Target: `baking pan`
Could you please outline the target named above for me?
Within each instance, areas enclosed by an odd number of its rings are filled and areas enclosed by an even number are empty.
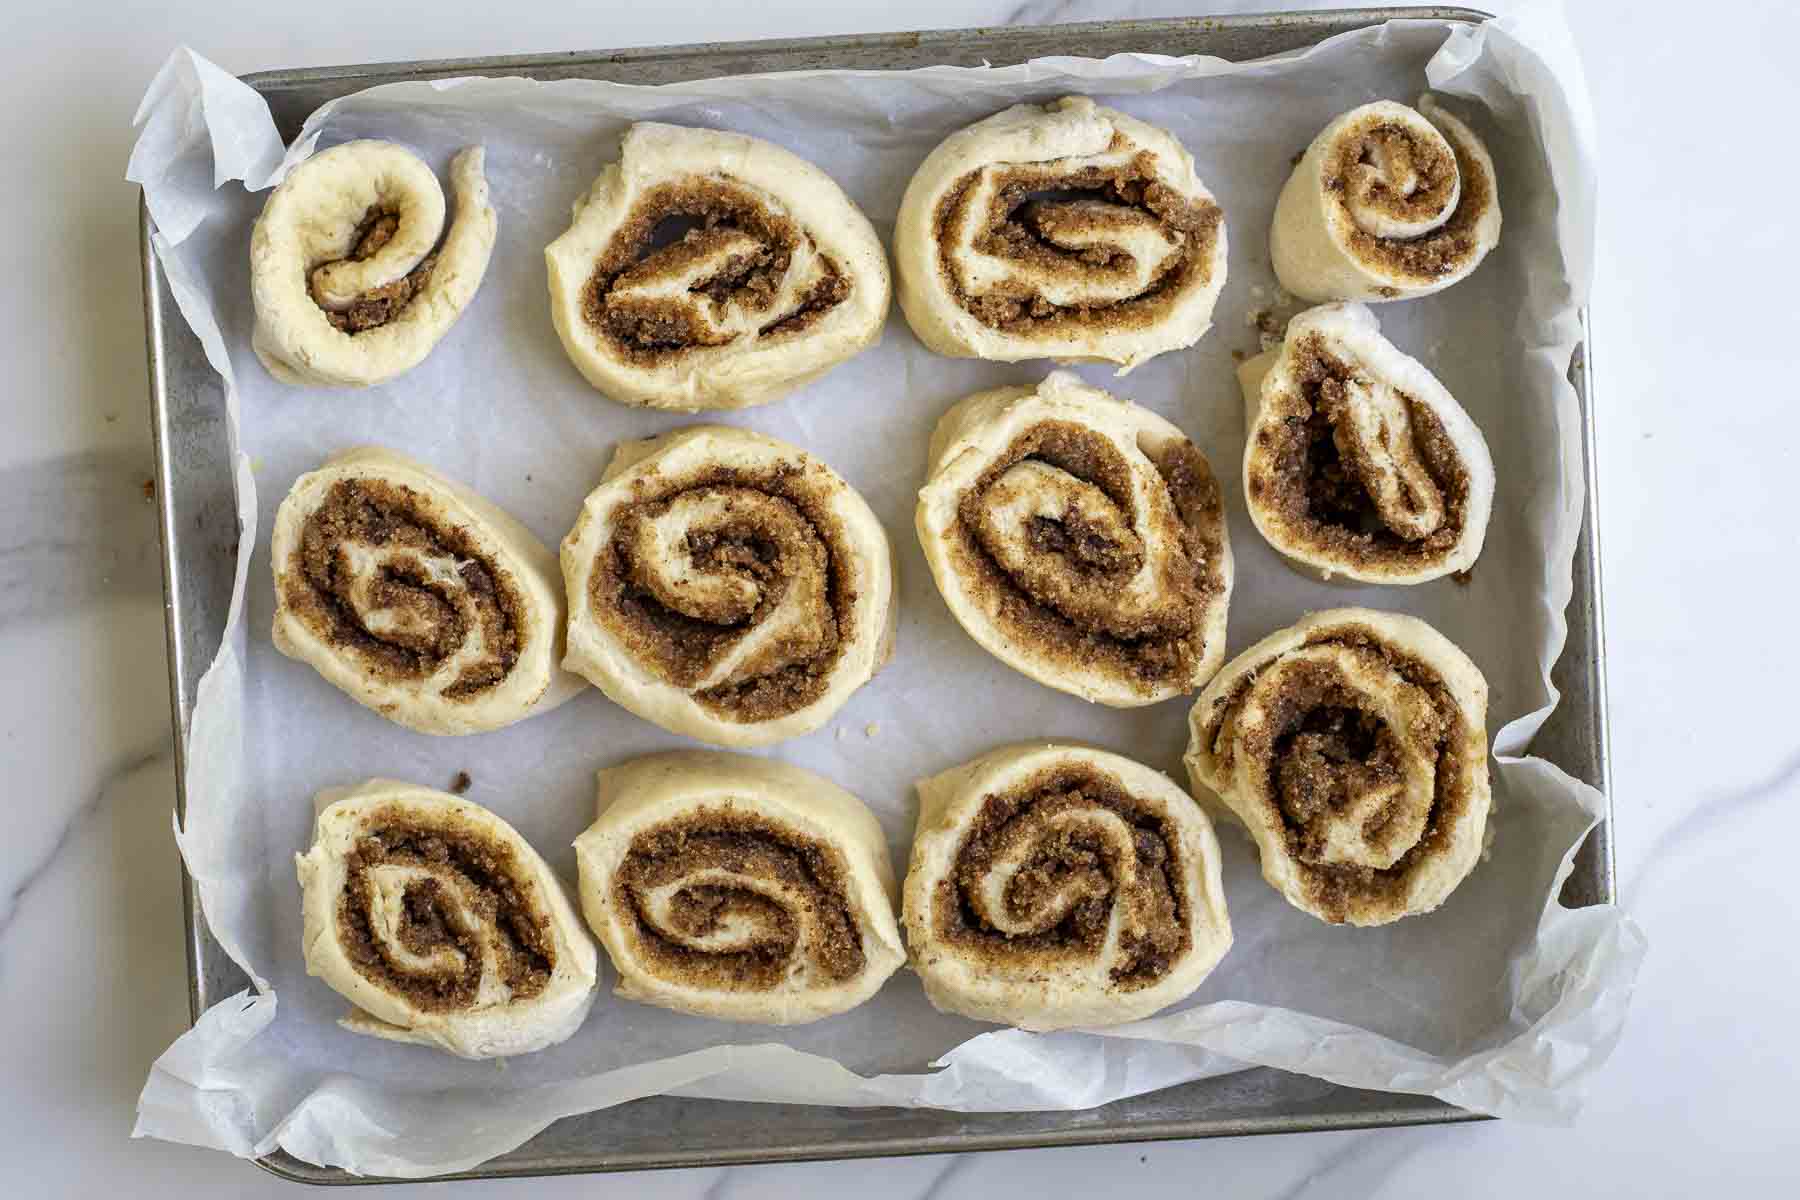
[[[1435,1098],[1350,1089],[1301,1075],[1259,1068],[1146,1094],[1087,1111],[1005,1114],[781,1105],[654,1097],[558,1121],[524,1145],[455,1178],[473,1178],[914,1154],[1422,1124],[1479,1119]],[[1036,28],[993,28],[437,61],[266,72],[245,77],[267,99],[283,137],[291,140],[310,113],[326,101],[381,83],[472,75],[585,78],[652,84],[754,72],[825,68],[902,69],[936,64],[1007,65],[1046,55],[1102,56],[1131,50],[1245,59],[1301,48],[1334,35],[1398,17],[1480,22],[1487,13],[1440,6],[1092,23]],[[180,314],[149,245],[150,218],[139,205],[177,773],[176,811],[183,810],[184,748],[198,681],[218,648],[232,586],[237,530],[222,384]],[[1583,415],[1587,507],[1575,555],[1567,643],[1553,674],[1562,702],[1536,738],[1534,751],[1606,793],[1608,758],[1598,543],[1593,517],[1594,467],[1590,346],[1584,341],[1569,367]],[[183,892],[192,1015],[249,983],[211,937],[184,869]],[[1562,896],[1573,907],[1613,901],[1614,883],[1608,824],[1603,822],[1583,845]],[[258,1162],[282,1177],[316,1184],[371,1181],[276,1153]]]

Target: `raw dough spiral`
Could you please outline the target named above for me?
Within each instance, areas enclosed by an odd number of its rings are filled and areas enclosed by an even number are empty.
[[[1159,772],[1117,755],[1077,745],[1035,743],[1009,746],[920,782],[918,826],[904,888],[904,921],[911,961],[938,1009],[1033,1030],[1117,1024],[1149,1015],[1193,992],[1227,952],[1233,940],[1221,884],[1219,848],[1209,820],[1181,788]]]
[[[1501,218],[1494,164],[1483,142],[1469,127],[1425,94],[1414,109],[1389,100],[1363,105],[1336,118],[1313,140],[1280,193],[1270,234],[1271,261],[1283,288],[1302,299],[1383,301],[1427,295],[1452,285],[1472,272],[1499,241]]]
[[[497,230],[497,216],[489,201],[481,146],[457,153],[449,171],[456,212],[445,234],[446,199],[434,171],[412,152],[392,142],[359,139],[319,152],[296,167],[270,196],[254,227],[251,243],[252,296],[257,314],[252,346],[272,376],[286,383],[328,386],[368,386],[388,382],[421,363],[472,300],[487,268]]]
[[[666,729],[725,747],[759,747],[815,730],[891,657],[895,625],[893,556],[885,533],[864,500],[828,467],[796,447],[746,430],[698,425],[646,441],[622,443],[561,548],[570,615],[566,667],[586,677],[618,704]]]
[[[1465,654],[1429,625],[1414,617],[1357,608],[1322,611],[1264,639],[1234,659],[1202,693],[1190,716],[1191,740],[1185,759],[1198,800],[1216,813],[1242,824],[1258,847],[1264,878],[1293,905],[1328,922],[1374,926],[1437,908],[1474,867],[1484,848],[1490,800],[1486,735],[1487,683]]]
[[[591,1008],[597,977],[597,953],[560,882],[542,859],[509,824],[477,804],[421,786],[374,778],[353,788],[319,793],[313,845],[295,861],[303,896],[303,943],[308,974],[321,978],[355,1007],[339,1024],[352,1032],[436,1047],[461,1057],[479,1059],[534,1052],[565,1040],[577,1029]]]
[[[1493,463],[1480,430],[1432,372],[1385,340],[1370,309],[1349,302],[1311,309],[1290,320],[1282,347],[1241,364],[1239,374],[1246,406],[1247,438],[1243,474],[1248,509],[1258,531],[1290,564],[1307,573],[1374,583],[1415,584],[1471,568],[1481,552],[1496,484]]]
[[[867,1000],[905,960],[893,909],[896,880],[880,825],[862,802],[818,775],[778,762],[716,752],[691,751],[651,755],[599,773],[598,820],[576,840],[583,910],[620,974],[618,996],[704,1016],[781,1025],[800,1024],[843,1012]]]
[[[868,220],[836,183],[811,163],[772,143],[735,133],[640,122],[624,134],[620,162],[607,166],[575,207],[572,227],[546,249],[553,321],[571,361],[594,387],[619,402],[684,410],[741,408],[773,401],[878,341],[892,291],[885,254]]]
[[[1226,232],[1221,210],[1195,173],[1192,158],[1169,132],[1073,95],[1044,106],[1017,105],[951,135],[926,158],[906,189],[896,225],[895,250],[902,308],[918,339],[940,354],[1008,361],[1036,358],[1114,362],[1123,373],[1162,352],[1192,345],[1205,333],[1226,274]]]
[[[1150,411],[1084,384],[1070,372],[1056,371],[1037,387],[1004,388],[969,396],[944,415],[932,437],[929,474],[917,508],[917,532],[938,587],[955,617],[978,643],[1008,665],[1048,686],[1116,707],[1140,706],[1190,692],[1205,682],[1222,664],[1233,567],[1220,492],[1205,458],[1178,428]]]
[[[276,600],[272,641],[283,654],[306,662],[351,697],[405,727],[431,734],[467,734],[497,729],[555,707],[581,691],[581,681],[559,670],[565,617],[554,554],[534,534],[494,505],[409,458],[376,446],[342,452],[296,482],[278,510],[270,542]]]

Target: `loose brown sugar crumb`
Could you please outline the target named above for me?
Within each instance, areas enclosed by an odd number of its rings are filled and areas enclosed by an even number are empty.
[[[758,339],[802,332],[850,296],[851,284],[835,261],[821,253],[822,274],[792,309],[779,312],[774,305],[795,255],[812,238],[791,219],[771,209],[759,193],[724,176],[697,176],[652,187],[642,196],[597,259],[583,295],[583,317],[626,361],[649,367],[697,347],[728,344],[736,338],[717,335],[700,316],[702,303],[717,307],[733,302],[750,312],[767,312],[768,320],[755,332]],[[650,299],[624,294],[624,289],[695,268],[695,264],[723,255],[719,269],[693,286],[685,299]],[[673,242],[658,246],[659,232],[675,222],[690,225]]]
[[[986,796],[959,849],[954,870],[939,885],[932,910],[937,935],[966,952],[990,960],[997,971],[1016,975],[1099,954],[1115,907],[1127,909],[1119,960],[1112,969],[1112,983],[1124,992],[1158,982],[1191,947],[1187,903],[1179,882],[1184,872],[1176,830],[1154,808],[1137,800],[1113,777],[1081,764],[1046,769],[1008,792]],[[1025,860],[1004,891],[1004,914],[985,911],[983,884],[1003,855],[1015,862],[1023,851]],[[1126,823],[1130,840],[1120,841],[1109,824],[1053,823],[1054,819],[1082,813],[1111,814]]]
[[[510,846],[457,819],[426,823],[402,811],[373,813],[346,864],[346,883],[338,905],[339,934],[347,957],[364,977],[429,1012],[454,1011],[472,1006],[481,985],[484,947],[492,947],[501,980],[516,1000],[534,997],[546,987],[557,963],[549,916]],[[397,934],[401,946],[412,955],[427,956],[446,948],[458,951],[463,965],[460,971],[421,971],[397,959],[370,923],[375,885],[369,872],[379,866],[407,866],[425,874],[406,885],[403,916]]]
[[[393,680],[420,680],[432,675],[479,628],[488,654],[469,664],[441,694],[449,700],[474,696],[504,680],[518,659],[525,622],[523,601],[510,577],[487,557],[466,530],[448,521],[418,491],[370,476],[336,482],[305,522],[296,551],[283,570],[278,584],[288,611],[327,642],[357,659],[369,674]],[[360,579],[344,549],[351,544],[391,552],[372,579]],[[434,577],[427,569],[427,560],[453,558],[459,565],[457,586]],[[390,618],[389,627],[373,631],[366,622],[371,608]]]
[[[1264,398],[1277,408],[1259,419],[1255,465],[1246,480],[1251,501],[1280,530],[1284,543],[1315,550],[1344,565],[1363,567],[1382,565],[1422,567],[1441,561],[1462,539],[1472,484],[1461,456],[1435,412],[1417,399],[1407,399],[1408,429],[1390,431],[1390,450],[1416,458],[1437,494],[1411,498],[1414,503],[1441,507],[1441,517],[1427,533],[1384,514],[1371,497],[1368,483],[1372,470],[1343,414],[1347,384],[1356,378],[1357,368],[1332,354],[1318,335],[1309,335],[1292,350],[1298,394]]]
[[[1413,239],[1380,238],[1349,224],[1344,235],[1352,252],[1367,264],[1415,283],[1429,283],[1460,270],[1477,249],[1474,227],[1495,203],[1494,182],[1466,147],[1445,130],[1454,160],[1444,158],[1440,148],[1418,142],[1406,128],[1375,116],[1363,125],[1342,132],[1334,156],[1324,168],[1324,185],[1327,191],[1342,198],[1356,192],[1364,204],[1381,208],[1402,219],[1416,219],[1439,211],[1460,179],[1459,202],[1442,225],[1430,233]],[[1416,173],[1421,185],[1408,197],[1388,187],[1374,165],[1375,148],[1398,157]],[[1382,288],[1384,295],[1399,295],[1398,289]]]
[[[1042,655],[1084,670],[1101,669],[1147,692],[1190,676],[1206,648],[1203,613],[1223,592],[1223,506],[1218,486],[1198,449],[1182,438],[1150,451],[1175,511],[1135,512],[1128,464],[1103,436],[1070,422],[1044,421],[1023,433],[962,496],[952,551],[963,583],[1014,641]],[[1065,572],[1063,581],[1008,571],[997,557],[995,540],[1009,532],[992,528],[982,510],[983,494],[1015,464],[1039,461],[1094,485],[1115,504],[1141,537],[1167,540],[1174,548],[1157,583],[1162,602],[1143,613],[1120,613],[1107,600],[1109,589],[1134,574],[1142,561],[1081,522],[1053,522],[1038,516],[1023,533],[1035,549],[1055,555],[1043,569]]]
[[[637,835],[614,877],[613,892],[618,911],[629,915],[639,963],[659,977],[715,992],[766,991],[788,980],[796,960],[806,962],[828,983],[842,983],[862,972],[866,959],[859,926],[851,907],[847,869],[838,850],[760,817],[727,809],[705,808]],[[750,930],[729,949],[708,949],[691,944],[717,935],[728,921]],[[757,881],[783,894],[780,900],[750,885],[682,883],[704,872]],[[653,911],[651,893],[676,887],[664,914]]]
[[[853,558],[843,528],[828,506],[833,483],[802,467],[755,473],[717,466],[684,478],[651,480],[615,515],[615,535],[596,555],[588,592],[591,613],[626,645],[631,658],[674,686],[697,689],[719,663],[781,605],[799,603],[803,618],[790,626],[786,636],[769,639],[720,683],[695,692],[696,699],[715,714],[747,723],[777,719],[801,708],[822,696],[842,652],[844,631],[852,628],[858,599],[853,580]],[[644,559],[638,529],[678,500],[697,495],[724,499],[724,517],[710,524],[690,529],[684,549],[701,571],[753,582],[759,599],[752,606],[673,591],[662,580],[662,564]]]
[[[1467,721],[1440,675],[1429,665],[1388,645],[1378,633],[1362,625],[1317,629],[1305,646],[1338,646],[1356,654],[1374,656],[1427,698],[1436,719],[1423,722],[1412,731],[1434,759],[1434,793],[1419,837],[1387,868],[1319,861],[1328,824],[1357,797],[1392,785],[1399,777],[1399,736],[1378,713],[1367,710],[1358,690],[1340,681],[1333,667],[1317,663],[1283,673],[1283,692],[1273,700],[1265,737],[1246,738],[1245,752],[1265,764],[1267,775],[1262,798],[1287,836],[1289,850],[1309,895],[1329,921],[1389,919],[1403,911],[1413,876],[1445,847],[1471,801],[1471,770],[1482,767],[1465,761],[1464,736]],[[1374,844],[1415,828],[1393,804],[1369,816],[1361,833]],[[1215,730],[1231,723],[1257,679],[1250,675],[1209,714],[1208,725]]]
[[[437,260],[436,253],[428,256],[408,274],[391,283],[360,294],[348,307],[340,310],[326,307],[317,290],[317,270],[329,264],[317,264],[309,278],[309,292],[334,328],[351,335],[380,327],[393,321],[429,283]],[[390,241],[398,229],[399,217],[390,211],[371,209],[355,237],[348,261],[364,261]]]
[[[1212,253],[1222,224],[1222,211],[1209,201],[1193,202],[1158,180],[1154,157],[1145,151],[1118,165],[1057,169],[1038,164],[1007,164],[986,213],[969,213],[980,172],[972,172],[948,188],[934,215],[940,272],[949,291],[963,307],[986,325],[1018,335],[1055,337],[1098,327],[1111,332],[1141,329],[1159,322],[1183,294],[1210,281]],[[956,251],[960,230],[972,215],[980,221],[974,249],[1015,262],[1023,274],[1117,281],[1137,273],[1128,253],[1103,247],[1058,244],[1072,233],[1148,225],[1164,230],[1172,244],[1144,291],[1123,301],[1059,306],[1046,300],[1026,282],[1016,281],[976,292],[966,283]]]

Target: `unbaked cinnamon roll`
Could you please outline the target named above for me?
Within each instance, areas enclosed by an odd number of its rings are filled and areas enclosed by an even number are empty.
[[[1035,388],[1013,387],[978,393],[958,403],[940,421],[931,439],[929,475],[917,509],[917,532],[939,590],[959,623],[987,651],[1040,683],[1114,707],[1140,706],[1190,692],[1205,682],[1222,664],[1233,567],[1219,487],[1203,454],[1177,427],[1148,410],[1084,384],[1070,372],[1056,371]]]
[[[1310,309],[1289,321],[1282,346],[1241,364],[1239,374],[1246,405],[1247,439],[1243,470],[1247,506],[1258,531],[1290,564],[1306,573],[1374,583],[1416,584],[1470,568],[1481,553],[1496,480],[1489,450],[1478,427],[1431,371],[1384,339],[1370,309],[1350,302]]]
[[[576,842],[583,910],[620,974],[619,996],[702,1016],[779,1025],[801,1024],[844,1012],[868,999],[905,960],[893,909],[895,881],[882,828],[863,802],[821,777],[780,762],[715,752],[690,751],[651,755],[599,773],[599,818]]]
[[[270,196],[253,229],[251,244],[252,297],[257,314],[252,347],[273,377],[286,383],[328,386],[367,386],[388,382],[421,363],[472,300],[486,270],[496,236],[497,216],[489,200],[482,147],[466,148],[451,161],[450,178],[456,210],[446,232],[446,201],[435,172],[410,150],[388,141],[356,140],[316,153],[295,168]]]
[[[1437,908],[1472,870],[1484,850],[1490,799],[1486,735],[1487,683],[1466,655],[1429,625],[1411,616],[1354,608],[1321,611],[1262,640],[1232,661],[1202,693],[1191,714],[1191,742],[1185,759],[1198,800],[1210,809],[1243,825],[1258,848],[1263,876],[1294,906],[1333,924],[1378,925]]]
[[[527,1053],[560,1043],[578,1028],[591,1007],[597,978],[597,954],[558,878],[511,826],[479,805],[425,787],[375,778],[353,788],[320,793],[313,844],[295,859],[302,894],[304,951],[308,974],[321,978],[355,1007],[339,1024],[354,1033],[431,1046],[471,1060]]]
[[[1165,351],[1193,345],[1206,332],[1226,274],[1226,232],[1221,209],[1196,174],[1191,156],[1169,132],[1073,95],[1044,106],[1017,105],[950,136],[927,157],[906,189],[896,225],[895,250],[902,307],[913,332],[938,354],[1009,361],[1046,358],[1116,362],[1124,372]]]
[[[774,400],[877,342],[891,296],[886,256],[868,220],[834,181],[812,164],[773,143],[735,133],[640,122],[626,131],[619,162],[607,166],[575,207],[572,227],[546,249],[553,321],[570,359],[594,387],[619,402],[683,410],[742,408]]]
[[[566,667],[584,676],[624,708],[671,731],[727,747],[763,746],[812,731],[828,720],[891,657],[895,625],[893,556],[884,530],[861,497],[824,464],[794,446],[747,430],[698,425],[646,441],[623,443],[561,548],[570,615]]]
[[[274,644],[284,655],[306,662],[349,696],[403,726],[430,734],[467,734],[497,729],[559,705],[580,691],[581,681],[559,670],[564,612],[555,556],[535,535],[495,505],[406,457],[376,446],[342,452],[296,482],[278,510],[270,542],[275,591]]]
[[[1483,142],[1467,125],[1424,94],[1415,109],[1388,100],[1363,105],[1333,120],[1311,143],[1279,195],[1270,235],[1271,260],[1282,287],[1302,299],[1383,301],[1428,295],[1465,278],[1499,242],[1501,216],[1494,164]]]
[[[920,782],[918,825],[904,888],[904,925],[913,966],[937,1009],[1034,1030],[1110,1025],[1145,1017],[1193,993],[1228,950],[1233,940],[1221,884],[1219,848],[1208,818],[1182,789],[1161,773],[1117,755],[1074,744],[1035,743],[1009,746]]]

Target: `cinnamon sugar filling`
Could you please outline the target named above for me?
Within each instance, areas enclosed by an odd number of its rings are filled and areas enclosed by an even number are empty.
[[[1104,436],[1069,421],[1043,421],[1019,436],[960,498],[952,555],[964,586],[1011,640],[1053,660],[1081,670],[1102,670],[1146,690],[1189,678],[1206,650],[1203,611],[1223,593],[1223,511],[1220,490],[1202,454],[1184,438],[1146,449],[1173,503],[1174,516],[1161,508],[1138,513],[1130,487],[1131,465]],[[1035,515],[1023,531],[996,530],[983,511],[983,495],[1008,471],[1021,462],[1041,462],[1097,487],[1118,511],[1119,525],[1131,531],[1129,541],[1112,528],[1081,519],[1058,521]],[[1145,613],[1126,614],[1105,608],[1104,597],[1127,582],[1141,568],[1143,544],[1155,541],[1171,546],[1156,582],[1159,602]],[[1067,578],[1059,580],[1035,577],[1037,570],[1010,571],[997,553],[996,538],[1020,534]]]
[[[774,720],[806,707],[826,692],[858,604],[851,548],[841,523],[829,507],[832,485],[795,466],[755,472],[718,465],[677,480],[653,476],[635,482],[633,497],[615,510],[614,536],[598,551],[591,573],[587,598],[595,618],[623,643],[629,657],[672,685],[693,690],[694,698],[715,714],[746,723]],[[643,525],[667,514],[671,506],[693,497],[715,499],[717,511],[687,528],[678,550],[718,589],[667,580],[668,563],[647,558]],[[727,678],[702,687],[721,662],[783,606],[796,617],[735,666]]]
[[[1247,481],[1248,498],[1279,531],[1281,542],[1321,552],[1336,562],[1355,567],[1394,566],[1421,568],[1441,562],[1464,537],[1472,481],[1458,450],[1435,411],[1414,397],[1404,397],[1408,428],[1399,431],[1383,426],[1387,451],[1393,458],[1422,469],[1424,479],[1401,487],[1394,498],[1378,502],[1373,494],[1376,475],[1371,455],[1347,415],[1348,387],[1358,379],[1357,368],[1332,354],[1317,334],[1303,339],[1290,354],[1300,392],[1265,399],[1264,403],[1278,405],[1279,420],[1259,419],[1256,435],[1257,457]]]
[[[364,977],[427,1012],[456,1011],[474,1005],[482,982],[484,951],[490,949],[500,977],[514,1001],[532,998],[545,989],[557,963],[550,923],[510,846],[458,821],[427,825],[403,811],[381,811],[370,816],[367,829],[346,859],[346,882],[337,907],[338,932],[347,956]],[[405,867],[420,875],[406,883],[402,917],[396,932],[402,951],[420,958],[451,949],[461,955],[461,970],[430,972],[405,962],[370,923],[375,885],[369,872],[378,867]]]
[[[382,326],[394,320],[429,283],[438,259],[434,251],[407,275],[389,284],[362,293],[344,309],[329,308],[319,296],[316,273],[331,262],[315,263],[308,271],[308,293],[335,329],[352,335]],[[350,253],[342,261],[364,261],[381,249],[398,231],[399,217],[393,210],[373,206],[366,214],[354,237]]]
[[[806,961],[827,983],[844,983],[862,972],[867,957],[849,899],[848,873],[838,850],[760,817],[724,810],[702,809],[637,835],[615,875],[613,885],[616,910],[627,915],[639,962],[654,974],[700,989],[726,992],[771,990],[789,980],[796,959]],[[653,911],[650,895],[675,889],[661,912]],[[725,946],[708,948],[706,942],[724,938]]]
[[[1048,768],[1007,791],[986,796],[957,853],[954,869],[938,883],[933,902],[933,923],[939,937],[1008,976],[1092,960],[1103,951],[1115,909],[1125,909],[1110,981],[1123,992],[1137,990],[1160,981],[1192,946],[1179,835],[1172,823],[1121,787],[1117,780],[1082,763]],[[983,883],[1000,860],[1023,864],[1011,875],[1000,901],[1002,912],[985,911],[992,901],[983,894]],[[1128,831],[1123,837],[1108,817],[1116,817]]]
[[[1408,128],[1377,115],[1341,133],[1323,171],[1324,189],[1342,203],[1354,191],[1360,202],[1403,219],[1416,219],[1440,210],[1459,177],[1460,193],[1456,207],[1442,225],[1426,235],[1409,239],[1377,237],[1346,221],[1341,233],[1353,254],[1370,267],[1414,283],[1429,283],[1460,270],[1478,249],[1474,228],[1495,202],[1494,181],[1451,131],[1439,130],[1453,150],[1453,161],[1444,156],[1440,147],[1418,140]],[[1392,189],[1372,166],[1379,153],[1401,156],[1422,182],[1410,197]]]
[[[299,543],[280,579],[281,594],[288,610],[328,644],[355,657],[369,674],[395,681],[418,681],[432,676],[472,635],[480,634],[487,653],[465,666],[440,694],[447,699],[469,698],[502,683],[518,660],[526,626],[526,607],[511,577],[485,554],[469,531],[445,520],[430,500],[411,488],[366,476],[336,482],[304,523]],[[383,553],[369,575],[360,574],[350,556],[349,546]],[[442,560],[454,561],[454,582],[442,577]]]
[[[1380,657],[1397,675],[1428,697],[1436,718],[1414,729],[1415,737],[1428,738],[1435,763],[1433,795],[1422,821],[1398,799],[1367,814],[1359,833],[1370,845],[1389,845],[1404,830],[1423,829],[1389,868],[1323,860],[1332,823],[1343,821],[1360,798],[1392,791],[1401,774],[1401,734],[1368,707],[1362,693],[1327,664],[1294,664],[1272,706],[1268,727],[1244,738],[1243,750],[1258,764],[1263,781],[1256,797],[1276,819],[1311,901],[1328,921],[1342,923],[1354,913],[1381,915],[1403,912],[1412,875],[1447,848],[1471,801],[1471,770],[1464,748],[1465,716],[1440,675],[1422,660],[1394,651],[1373,629],[1353,625],[1317,630],[1303,645],[1339,646]],[[1214,715],[1213,729],[1229,724],[1259,678],[1255,673],[1243,679]],[[1229,754],[1220,764],[1227,772],[1234,768]]]
[[[1178,247],[1156,266],[1144,291],[1125,300],[1057,305],[1037,293],[1028,283],[1010,281],[976,293],[967,282],[958,259],[957,227],[961,226],[982,171],[972,171],[954,183],[939,202],[934,217],[940,273],[954,300],[987,326],[1015,334],[1053,336],[1096,327],[1112,333],[1137,330],[1159,323],[1182,294],[1211,280],[1213,252],[1222,222],[1222,209],[1209,201],[1193,202],[1157,179],[1154,156],[1145,150],[1122,164],[1085,166],[1072,171],[1028,164],[1007,165],[972,247],[1041,274],[1114,280],[1136,271],[1129,251],[1098,245],[1071,245],[1137,223],[1149,223],[1169,233]],[[1128,143],[1117,134],[1109,151],[1122,150]]]
[[[820,252],[821,275],[786,308],[778,307],[784,278],[800,248],[816,249],[809,235],[792,219],[771,210],[754,191],[723,176],[700,176],[653,186],[641,196],[597,260],[583,293],[583,317],[627,362],[650,368],[693,348],[728,344],[739,339],[710,330],[701,311],[718,311],[729,303],[767,318],[754,332],[757,340],[802,332],[849,296],[852,285],[834,260]],[[622,289],[653,284],[662,277],[682,277],[710,259],[716,267],[690,283],[682,296],[622,295]]]

